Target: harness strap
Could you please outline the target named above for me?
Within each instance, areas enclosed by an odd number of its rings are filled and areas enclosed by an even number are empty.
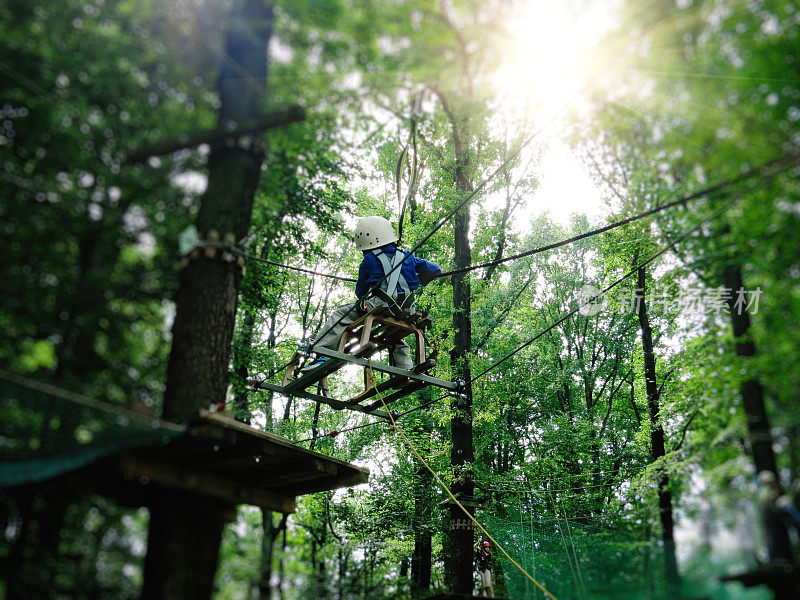
[[[390,262],[388,255],[379,249],[373,250],[373,254],[377,257],[381,264],[385,274],[391,272],[389,278],[381,283],[381,289],[394,300],[398,297],[398,286],[407,297],[411,295],[411,291],[407,281],[402,274],[402,269],[401,265],[404,261],[406,257],[404,252],[398,248],[395,253],[393,258]]]

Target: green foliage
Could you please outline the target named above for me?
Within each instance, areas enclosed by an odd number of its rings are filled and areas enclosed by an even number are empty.
[[[796,391],[799,385],[798,190],[796,167],[750,177],[650,219],[560,249],[471,273],[472,373],[492,369],[474,382],[473,435],[479,516],[508,551],[559,597],[630,598],[667,596],[657,484],[666,473],[683,534],[697,523],[759,535],[736,516],[754,512],[747,424],[738,393],[742,381],[756,376],[765,386],[783,483],[795,491],[800,454]],[[215,90],[228,2],[174,3],[10,1],[0,7],[3,82],[0,229],[3,233],[0,366],[151,413],[161,401],[177,277],[177,236],[195,217],[207,148],[190,149],[134,164],[126,160],[135,150],[216,124],[218,100]],[[298,102],[307,109],[307,121],[270,134],[245,250],[266,261],[352,277],[359,264],[348,231],[356,216],[378,213],[399,224],[395,171],[404,147],[409,154],[400,182],[404,196],[414,178],[407,166],[417,160],[417,192],[410,199],[403,225],[403,244],[414,248],[473,189],[506,161],[532,124],[498,117],[491,76],[503,50],[503,2],[453,2],[277,2],[264,111]],[[798,23],[792,3],[725,1],[626,3],[616,41],[634,58],[607,72],[614,94],[597,97],[591,121],[575,123],[572,137],[609,195],[609,220],[625,217],[744,173],[798,153]],[[312,437],[314,450],[371,467],[370,486],[303,497],[274,549],[270,570],[288,598],[410,597],[414,542],[432,536],[433,587],[443,587],[448,527],[439,487],[406,446],[383,424],[324,435],[368,423],[367,417],[247,390],[247,379],[263,377],[290,359],[299,341],[312,337],[335,305],[352,300],[352,286],[250,259],[241,287],[230,379],[236,416],[300,441]],[[603,311],[569,318],[520,349],[578,304],[577,292],[587,284],[603,288],[666,245],[672,252],[646,266],[647,288],[673,298],[691,285],[708,292],[721,284],[724,266],[740,267],[747,288],[763,291],[749,334],[759,352],[750,360],[735,359],[725,311],[688,321],[680,309],[648,299],[661,404],[651,423],[632,279],[614,288]],[[71,597],[135,597],[139,587],[147,516],[95,498],[60,509],[66,533],[56,554],[74,558],[58,575],[58,592]],[[469,242],[473,264],[581,234],[597,225],[581,214],[566,226],[541,215],[523,219],[522,209],[539,184],[532,171],[545,149],[532,147],[499,171],[472,203]],[[3,433],[2,449],[36,454],[77,447],[87,461],[110,451],[109,423],[90,413],[59,419],[43,401],[11,399],[1,421],[26,434],[15,440]],[[244,507],[225,533],[217,582],[218,598],[251,598],[262,578],[262,514]],[[748,568],[760,553],[756,541],[728,552],[702,543],[678,545],[685,592],[713,597],[764,597],[715,583],[717,576]],[[426,389],[396,403],[400,412],[437,400],[399,423],[436,473],[450,483],[451,403]],[[439,354],[434,376],[451,377],[453,289],[443,278],[430,285],[418,302],[434,319],[428,346]],[[450,269],[454,262],[452,219],[429,238],[417,254]],[[9,547],[18,541],[26,497],[1,499],[0,530]],[[538,597],[528,581],[509,563],[496,557],[498,588],[517,598]],[[665,430],[666,455],[654,461],[650,442],[654,422]],[[336,396],[355,392],[359,377],[352,373],[331,379]],[[410,108],[417,93],[423,100],[412,143]],[[60,503],[37,495],[38,519]]]

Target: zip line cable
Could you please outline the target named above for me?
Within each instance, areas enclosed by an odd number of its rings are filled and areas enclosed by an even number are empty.
[[[670,250],[674,245],[687,239],[694,234],[707,223],[715,219],[731,207],[726,205],[693,228],[664,246],[657,252],[644,261],[625,273],[598,293],[577,306],[515,349],[470,379],[471,383],[484,376],[515,355],[532,344],[550,331],[554,329],[584,308],[633,275],[641,268],[645,267]],[[396,415],[397,419],[432,405],[449,396],[448,392]],[[337,431],[337,434],[355,430],[384,422],[382,419],[358,425]],[[299,441],[303,443],[326,436],[316,436]]]
[[[278,267],[304,273],[328,278],[351,283],[357,282],[357,279],[333,274],[316,271],[304,268],[280,263],[267,259],[252,255],[242,251],[241,256],[248,259]]]
[[[540,132],[536,130],[524,139],[516,149],[488,176],[454,208],[438,221],[437,225],[414,246],[409,253],[413,254],[418,251],[446,223],[470,203],[485,187],[494,177],[509,165],[535,137]],[[401,267],[404,261],[400,261],[389,270],[365,295],[370,295],[379,290],[382,284],[387,281],[393,272]],[[322,339],[326,334],[340,324],[346,317],[348,313],[345,313],[334,323],[316,337],[307,350],[311,351],[318,340]]]
[[[670,202],[604,226],[566,239],[517,254],[455,270],[444,272],[435,279],[497,265],[557,248],[606,232],[642,219],[673,207],[686,204],[691,201],[699,199],[707,195],[715,193],[759,175],[765,176],[764,170],[777,166],[781,167],[777,172],[794,165],[791,161],[796,161],[800,155],[788,155],[769,162],[750,170],[737,177],[712,185]]]
[[[758,175],[767,176],[763,171],[777,167],[777,171],[773,175],[793,166],[800,156],[794,154],[779,158],[747,171],[741,175],[707,187],[672,201],[626,218],[563,240],[542,246],[516,254],[454,270],[448,271],[436,276],[434,280],[483,268],[494,266],[558,248],[620,227],[677,206],[684,205],[690,202],[721,191],[729,187],[750,179]],[[280,267],[349,282],[356,282],[356,279],[313,271],[249,256],[247,257]]]

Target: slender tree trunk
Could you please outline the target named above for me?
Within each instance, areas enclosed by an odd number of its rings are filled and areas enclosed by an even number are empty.
[[[420,467],[416,474],[414,518],[414,551],[411,561],[411,588],[414,593],[424,592],[430,589],[432,568],[432,535],[430,524],[432,506],[430,495],[433,479],[426,467]]]
[[[435,508],[433,498],[434,483],[432,475],[421,462],[416,462],[417,470],[414,477],[414,551],[411,558],[411,589],[412,595],[418,595],[430,589],[432,568],[432,525]],[[417,418],[413,426],[414,433],[421,439],[430,440],[431,426],[426,414],[422,413]],[[431,388],[427,388],[421,392],[419,397],[421,401],[429,401],[433,396]],[[424,453],[428,453],[430,449],[427,442],[420,450]]]
[[[241,269],[210,248],[195,254],[181,273],[173,335],[173,343],[168,366],[163,415],[166,419],[181,421],[191,417],[199,408],[224,401],[228,384],[228,373]],[[153,505],[151,509],[143,598],[175,599],[191,598],[200,600],[211,597],[224,521],[225,507],[209,500],[174,494]],[[221,101],[219,123],[221,127],[255,117],[261,112],[266,80],[266,53],[272,27],[272,10],[261,0],[245,0],[233,9],[225,46],[226,55],[218,85]],[[209,179],[197,219],[197,228],[201,238],[233,243],[244,237],[249,227],[254,193],[259,177],[263,154],[236,140],[232,146],[223,143],[214,145],[209,156]]]
[[[273,511],[266,510],[262,509],[262,531],[260,565],[260,571],[259,594],[260,600],[270,600],[271,596],[271,579],[272,569],[273,547],[274,542],[277,537],[273,519]]]
[[[651,453],[654,463],[665,456],[665,437],[660,415],[660,397],[656,376],[656,368],[651,327],[645,299],[646,291],[646,274],[644,268],[638,269],[637,309],[642,335],[646,391],[651,431]],[[677,590],[680,582],[675,551],[673,506],[668,473],[662,469],[658,476],[658,491],[659,513],[662,529],[662,539],[664,543],[665,573],[667,582],[673,593]]]

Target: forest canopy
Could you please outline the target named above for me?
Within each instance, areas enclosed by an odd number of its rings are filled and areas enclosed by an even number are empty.
[[[479,588],[472,543],[490,534],[495,595],[510,598],[793,598],[798,590],[800,433],[800,285],[800,12],[793,2],[752,0],[437,0],[433,1],[133,0],[7,0],[0,8],[0,229],[3,234],[0,326],[0,597],[69,598],[213,597],[218,599],[413,598]],[[279,382],[299,347],[308,347],[336,307],[353,301],[361,259],[352,230],[363,216],[386,217],[406,248],[444,271],[418,294],[415,309],[431,318],[426,352],[436,362],[427,375],[459,384],[457,394],[427,386],[392,403],[395,417],[383,419],[258,387]],[[65,493],[54,483],[113,452],[170,441],[199,409],[211,409],[325,455],[370,469],[369,483],[300,496],[291,516],[245,504],[226,511],[182,495],[149,509],[132,507],[95,493]],[[329,377],[332,398],[347,399],[363,390],[362,369],[355,364]],[[78,397],[161,422],[151,428],[119,411],[103,416]],[[208,581],[181,579],[193,562]],[[20,391],[20,378],[39,384],[38,393]],[[451,492],[486,530],[474,528]],[[80,465],[73,452],[91,446]]]

